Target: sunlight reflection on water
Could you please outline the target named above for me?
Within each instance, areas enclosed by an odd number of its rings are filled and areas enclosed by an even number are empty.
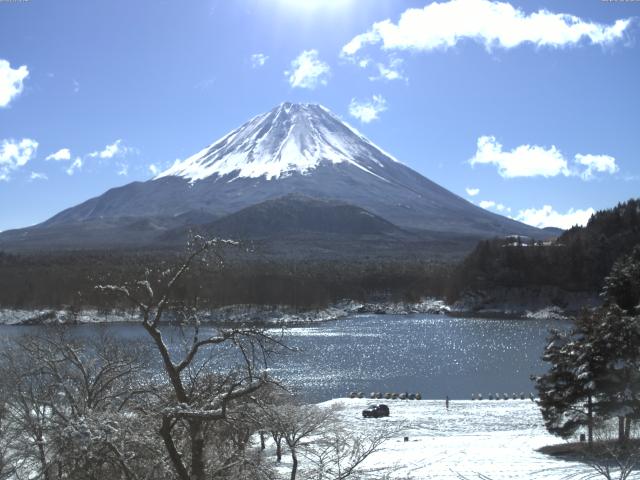
[[[310,399],[321,400],[344,395],[351,391],[361,391],[368,395],[371,391],[392,392],[421,392],[428,398],[470,398],[472,393],[483,393],[485,397],[490,393],[528,393],[533,389],[529,376],[544,371],[546,365],[540,360],[550,322],[535,320],[509,320],[465,319],[431,315],[361,315],[349,319],[326,323],[319,327],[293,329],[287,337],[289,344],[302,351],[283,359],[277,359],[272,368],[273,373],[280,376]]]
[[[469,399],[472,393],[482,393],[486,398],[489,393],[529,393],[532,389],[530,375],[543,372],[546,366],[540,359],[549,327],[564,328],[569,324],[539,320],[500,320],[455,318],[435,315],[418,314],[414,315],[361,315],[306,327],[284,328],[285,342],[296,350],[272,359],[269,372],[310,401],[320,401],[347,395],[349,391],[376,392],[421,392],[425,398],[436,398]],[[94,336],[105,330],[120,338],[136,343],[149,342],[147,335],[139,325],[127,324],[84,325],[71,328],[80,335]],[[177,328],[165,327],[165,332],[175,351],[181,350],[180,345],[191,337],[181,335]],[[43,327],[2,327],[3,336],[10,337],[21,333],[37,331]],[[216,363],[223,370],[237,358],[231,349],[226,349]],[[271,334],[280,335],[281,329],[271,329]],[[203,335],[211,327],[204,327]]]

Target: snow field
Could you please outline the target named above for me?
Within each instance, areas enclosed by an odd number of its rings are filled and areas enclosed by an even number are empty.
[[[452,400],[448,411],[443,400],[424,400],[420,401],[353,399],[338,399],[322,403],[321,406],[341,405],[342,409],[338,414],[346,425],[355,431],[373,430],[385,422],[409,425],[402,434],[386,443],[383,449],[367,460],[366,467],[383,466],[393,468],[391,478],[432,479],[545,479],[579,478],[591,472],[588,467],[579,463],[559,460],[540,453],[535,450],[545,445],[562,443],[562,440],[547,433],[537,404],[529,400],[488,401]],[[376,402],[385,403],[390,407],[391,417],[376,419],[363,419],[360,412],[368,405]],[[404,442],[404,436],[409,438],[409,442]]]

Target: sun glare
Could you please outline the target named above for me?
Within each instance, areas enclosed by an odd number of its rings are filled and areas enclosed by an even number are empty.
[[[282,6],[292,10],[312,11],[321,10],[333,10],[344,9],[350,6],[354,0],[277,0]]]

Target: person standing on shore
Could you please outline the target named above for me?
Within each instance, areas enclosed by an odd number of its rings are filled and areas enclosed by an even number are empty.
[[[448,411],[449,407],[449,397],[447,394],[446,399],[446,408]]]

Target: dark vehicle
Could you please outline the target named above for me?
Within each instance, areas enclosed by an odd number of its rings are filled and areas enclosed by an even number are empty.
[[[372,418],[385,417],[389,416],[389,409],[387,405],[383,404],[377,405],[372,405],[363,410],[362,414],[364,418]]]

